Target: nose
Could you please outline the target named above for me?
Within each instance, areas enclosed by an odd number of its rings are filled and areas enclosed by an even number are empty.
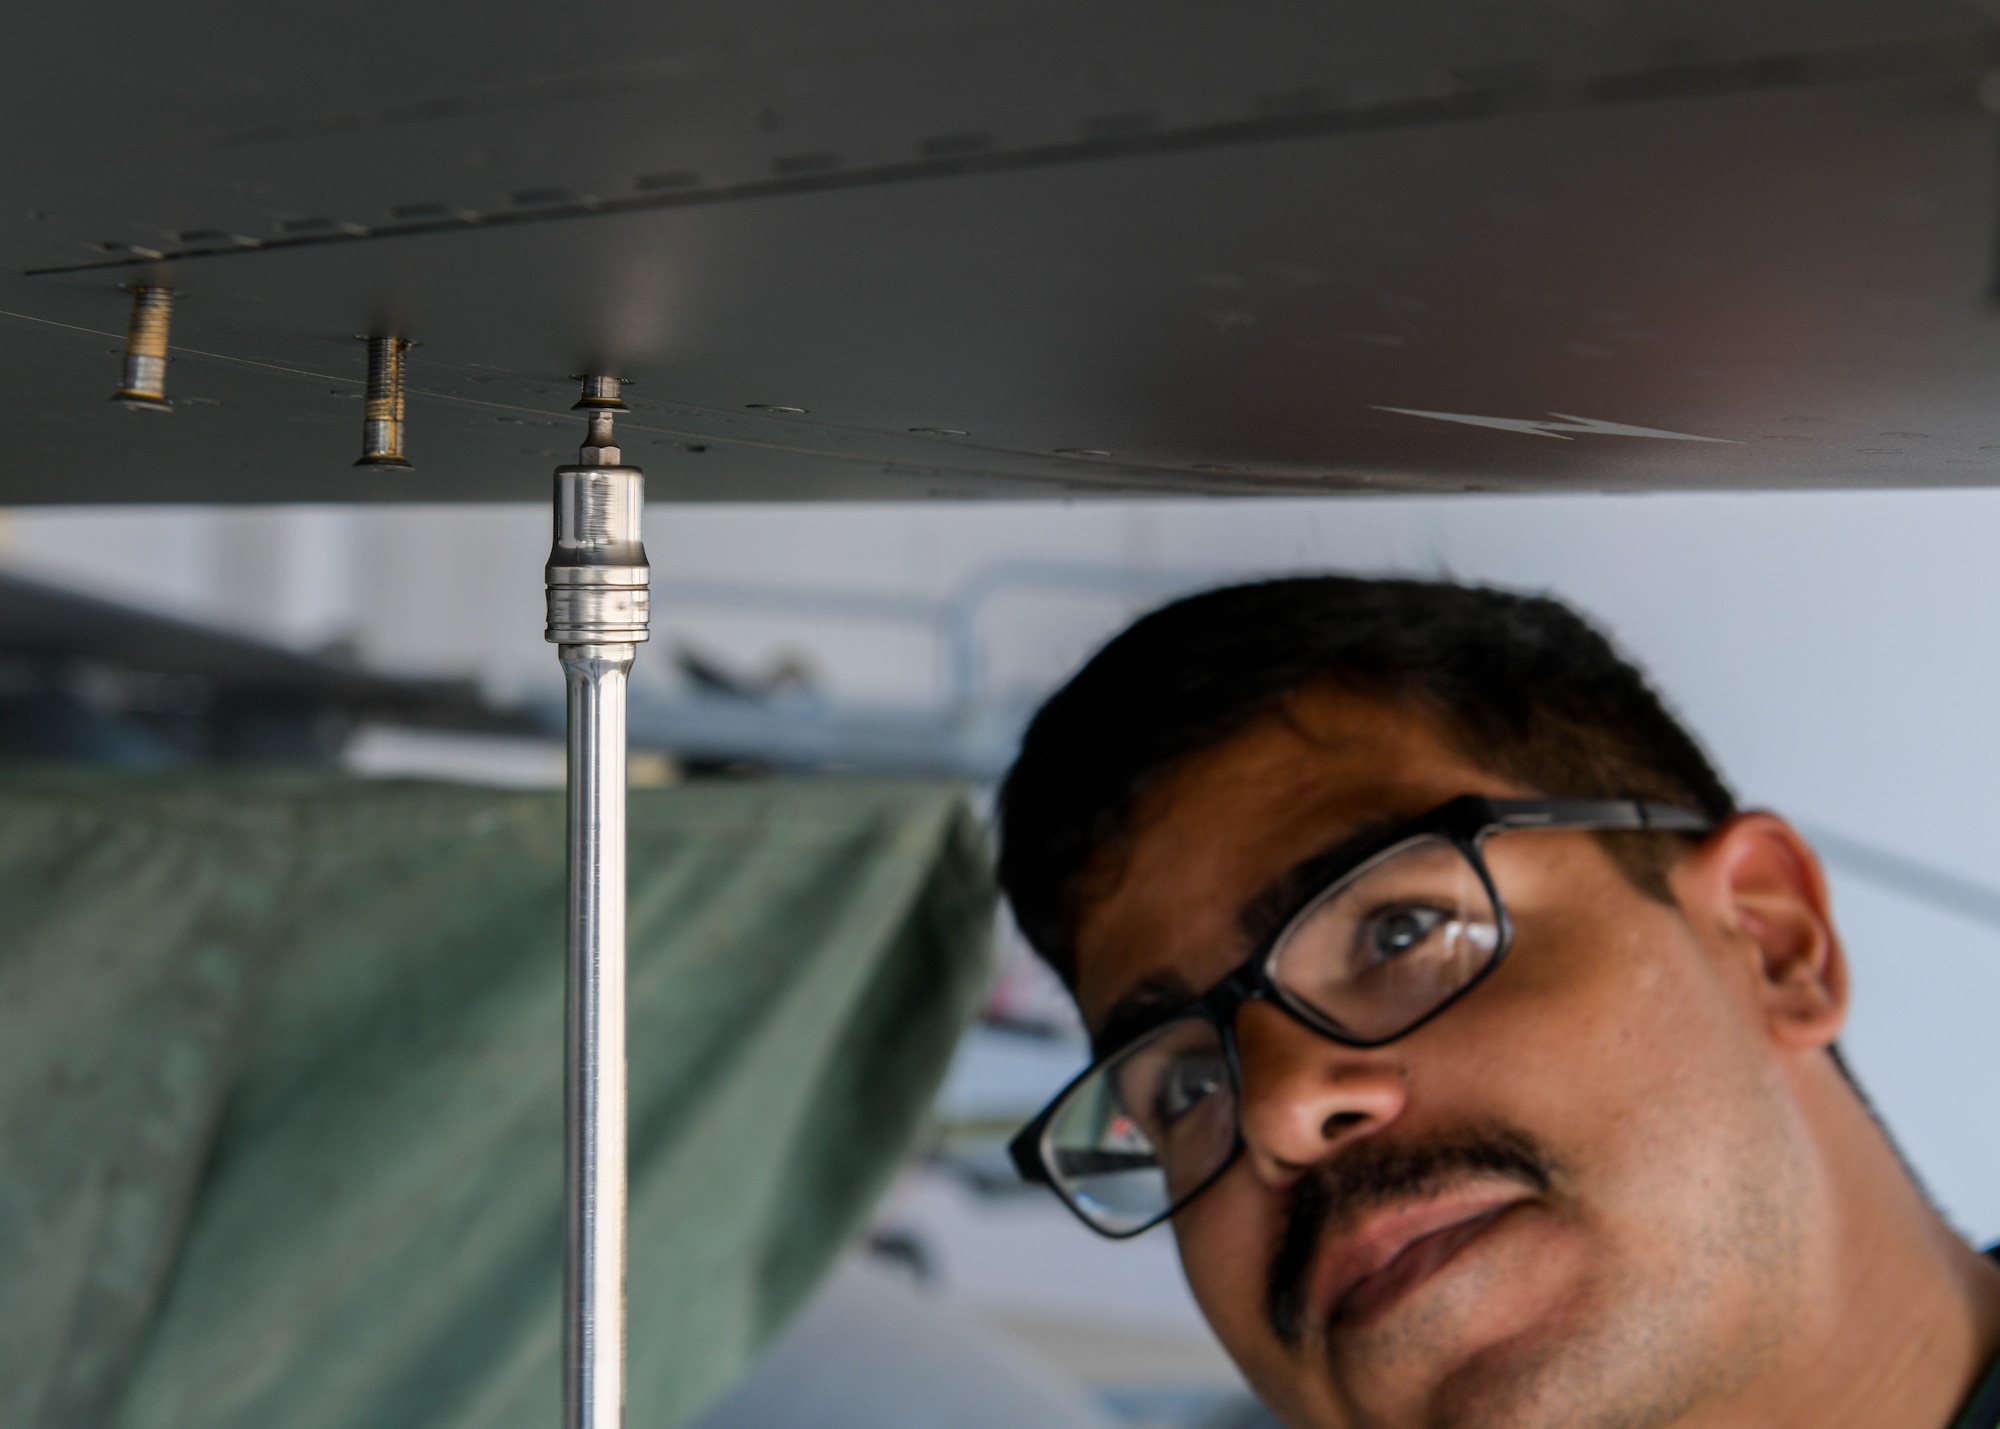
[[[1242,1073],[1239,1121],[1247,1161],[1258,1176],[1281,1187],[1346,1145],[1380,1131],[1400,1116],[1408,1100],[1407,1076],[1389,1053],[1347,1047],[1321,1036],[1266,1002],[1251,1002],[1239,1011],[1236,1032]]]

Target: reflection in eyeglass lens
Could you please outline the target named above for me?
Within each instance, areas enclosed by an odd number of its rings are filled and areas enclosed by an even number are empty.
[[[1225,1051],[1216,1029],[1203,1018],[1187,1018],[1161,1027],[1074,1089],[1048,1127],[1052,1167],[1072,1201],[1094,1221],[1116,1232],[1147,1223],[1213,1173],[1232,1151],[1235,1133],[1234,1095]]]
[[[1427,836],[1382,854],[1331,889],[1299,917],[1274,949],[1269,965],[1272,977],[1287,994],[1351,1036],[1367,1041],[1391,1036],[1421,1019],[1472,982],[1492,961],[1501,943],[1500,920],[1484,882],[1462,850],[1450,840]]]

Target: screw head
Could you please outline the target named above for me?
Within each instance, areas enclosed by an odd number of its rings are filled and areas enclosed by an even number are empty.
[[[621,389],[624,379],[613,376],[590,374],[578,374],[573,379],[582,382],[582,395],[570,410],[597,411],[629,411],[628,407],[622,400]]]

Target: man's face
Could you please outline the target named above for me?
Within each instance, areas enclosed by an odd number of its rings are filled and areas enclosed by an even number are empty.
[[[1205,1314],[1261,1395],[1293,1425],[1646,1425],[1669,1422],[1754,1375],[1797,1310],[1812,1155],[1795,1096],[1766,1034],[1742,948],[1702,916],[1643,896],[1587,833],[1521,831],[1491,838],[1486,856],[1516,929],[1511,953],[1492,975],[1434,1021],[1380,1049],[1344,1048],[1260,1001],[1238,1014],[1244,1154],[1173,1222],[1186,1273]],[[1126,1003],[1190,996],[1215,984],[1252,952],[1240,920],[1281,874],[1360,827],[1417,815],[1459,794],[1534,795],[1472,765],[1413,712],[1327,690],[1306,690],[1273,715],[1179,769],[1136,810],[1128,848],[1087,903],[1077,934],[1077,997],[1093,1029]]]

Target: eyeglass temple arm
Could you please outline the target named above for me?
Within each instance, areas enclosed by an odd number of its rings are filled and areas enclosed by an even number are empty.
[[[1629,800],[1564,799],[1496,800],[1490,801],[1497,825],[1504,829],[1543,828],[1572,828],[1611,831],[1627,830],[1690,833],[1706,833],[1714,827],[1714,820],[1700,813],[1660,802]]]

